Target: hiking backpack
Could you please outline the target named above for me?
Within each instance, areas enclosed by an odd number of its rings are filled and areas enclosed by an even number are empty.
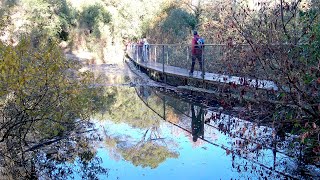
[[[204,43],[205,43],[203,38],[199,37],[197,38],[196,39],[196,44],[195,48],[199,49],[203,49],[204,47]]]

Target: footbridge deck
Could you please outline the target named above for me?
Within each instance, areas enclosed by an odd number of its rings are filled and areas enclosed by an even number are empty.
[[[181,45],[151,45],[148,51],[141,50],[139,46],[135,45],[131,45],[127,50],[128,56],[133,63],[138,67],[142,69],[147,72],[156,72],[162,75],[164,80],[168,76],[195,80],[204,83],[213,83],[215,82],[224,83],[236,86],[246,86],[254,88],[269,90],[273,90],[277,91],[278,89],[277,85],[272,81],[246,77],[242,77],[216,73],[213,70],[218,68],[217,62],[220,61],[223,56],[223,53],[218,55],[213,48],[220,47],[219,52],[224,50],[218,45],[206,45],[206,47],[211,47],[211,52],[210,49],[203,53],[203,64],[204,70],[196,69],[191,77],[189,74],[189,70],[191,66],[191,60],[189,50],[189,46],[185,47]],[[202,70],[205,73],[202,77]],[[196,67],[198,64],[196,61]],[[216,54],[211,53],[215,52]]]

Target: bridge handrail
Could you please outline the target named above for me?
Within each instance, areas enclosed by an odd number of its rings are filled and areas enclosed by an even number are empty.
[[[151,46],[191,46],[191,44],[181,43],[165,44],[167,43],[162,43],[158,44],[148,44]],[[291,43],[274,43],[270,44],[261,44],[264,45],[269,45],[276,46],[285,45],[289,46],[287,45],[295,46],[308,45],[308,43],[301,43],[297,44]],[[224,43],[207,43],[209,44],[204,44],[204,46],[228,46],[228,44]],[[250,46],[250,44],[246,43],[233,43],[232,46]],[[139,46],[139,44],[133,43],[134,44],[129,44],[132,46]]]
[[[257,60],[251,55],[253,50],[248,43],[241,43],[229,45],[221,43],[214,44],[206,44],[202,56],[202,70],[196,62],[195,67],[196,76],[201,75],[203,80],[208,80],[221,81],[221,77],[225,77],[228,79],[221,82],[233,83],[229,79],[234,77],[244,81],[236,84],[252,84],[253,80],[258,80],[255,87],[271,90],[279,91],[278,84],[268,77],[265,72],[265,68],[263,67],[263,63]],[[129,44],[127,51],[130,57],[135,61],[139,63],[144,62],[144,63],[149,62],[162,64],[162,73],[173,67],[177,68],[187,76],[191,66],[192,62],[191,45],[183,43],[169,44],[164,43],[162,44],[150,44],[150,48],[146,50],[137,44]],[[276,49],[280,48],[286,51],[293,47],[305,45],[305,43],[294,44],[292,43],[273,43],[266,46],[275,46]],[[242,63],[250,63],[250,73],[242,72],[242,71]],[[286,90],[285,86],[282,86],[281,90]],[[264,48],[263,44],[259,47]],[[228,77],[224,76],[228,74]]]

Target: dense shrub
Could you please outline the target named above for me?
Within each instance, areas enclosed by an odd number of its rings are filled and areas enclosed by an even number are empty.
[[[87,28],[88,29],[90,34],[93,33],[94,33],[95,36],[99,38],[101,34],[100,29],[100,24],[106,24],[110,22],[111,20],[111,16],[108,11],[106,11],[102,5],[96,4],[94,5],[86,6],[80,14],[80,23],[83,28]]]

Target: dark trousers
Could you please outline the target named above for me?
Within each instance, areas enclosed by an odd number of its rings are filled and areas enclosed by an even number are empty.
[[[194,72],[194,68],[196,59],[198,59],[201,72],[203,70],[202,67],[202,54],[193,54],[192,57],[192,61],[190,73],[193,73]]]

